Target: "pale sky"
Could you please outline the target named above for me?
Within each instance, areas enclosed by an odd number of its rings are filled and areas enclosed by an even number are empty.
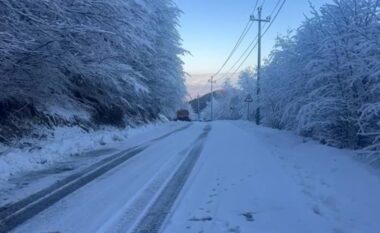
[[[203,94],[208,90],[207,86],[207,81],[210,75],[216,72],[223,63],[232,49],[248,21],[250,15],[253,10],[256,0],[175,0],[178,6],[183,12],[180,21],[180,26],[179,30],[183,40],[183,47],[191,53],[191,55],[186,55],[183,59],[185,63],[185,71],[190,74],[194,78],[188,78],[187,82],[189,91],[192,96],[198,93]],[[285,5],[279,16],[263,39],[263,59],[268,56],[275,42],[275,39],[278,34],[286,34],[287,30],[297,28],[301,24],[304,19],[304,15],[310,15],[310,10],[308,0],[288,0]],[[232,66],[251,41],[257,35],[257,24],[254,24],[246,39],[229,63],[226,67],[226,71]],[[269,16],[278,0],[259,0],[259,5],[263,5],[263,17]],[[257,65],[257,53],[256,50],[242,67],[253,66]],[[310,2],[318,8],[325,3],[331,2],[333,0],[310,0]]]

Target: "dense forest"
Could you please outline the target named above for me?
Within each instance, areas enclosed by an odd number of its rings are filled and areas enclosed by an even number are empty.
[[[85,128],[95,128],[106,124],[120,127],[151,121],[163,116],[170,116],[182,102],[186,93],[183,77],[182,62],[178,56],[185,52],[181,47],[180,37],[177,31],[178,17],[180,12],[171,0],[111,0],[105,1],[83,0],[79,1],[69,0],[0,0],[0,136],[0,142],[9,143],[23,135],[33,133],[36,129],[47,128],[63,125],[75,125]]]
[[[276,128],[296,131],[301,135],[314,138],[326,144],[344,148],[359,149],[376,152],[380,152],[380,2],[372,0],[335,0],[330,4],[326,4],[319,9],[312,8],[312,15],[306,19],[298,29],[278,38],[277,43],[263,69],[261,85],[263,90],[260,103],[264,125]],[[240,74],[239,88],[232,87],[227,80],[224,90],[232,94],[217,102],[224,104],[216,104],[219,108],[217,118],[245,118],[246,110],[244,99],[248,93],[255,97],[256,89],[255,72],[249,69]],[[253,120],[257,103],[250,113]]]

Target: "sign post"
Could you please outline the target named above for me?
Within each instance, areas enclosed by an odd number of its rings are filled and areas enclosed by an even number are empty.
[[[253,99],[251,95],[250,94],[245,98],[245,102],[247,103],[247,120],[250,121],[250,105],[253,101]]]

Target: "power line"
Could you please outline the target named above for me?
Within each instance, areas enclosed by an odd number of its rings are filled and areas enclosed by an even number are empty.
[[[241,55],[239,58],[229,70],[227,73],[231,73],[234,69],[248,52],[252,53],[253,49],[257,46],[257,42],[258,36],[255,37],[255,38],[249,45]],[[240,64],[238,69],[240,69],[240,68],[242,64]],[[243,61],[245,62],[247,58]],[[237,72],[232,73],[234,74]],[[256,41],[256,45],[255,43]]]
[[[257,8],[259,1],[260,0],[256,0],[256,2],[253,10],[251,14],[251,15],[254,14]]]
[[[215,77],[220,74],[225,67],[228,63],[237,50],[240,46],[243,41],[250,30],[253,24],[251,20],[250,19],[244,28],[243,31],[238,39],[238,40],[230,53],[225,61],[220,68],[213,76]],[[255,12],[259,2],[259,0],[256,0],[256,2],[252,12]]]
[[[239,58],[228,71],[227,74],[231,73],[234,69],[248,52],[250,53],[244,60],[241,65],[240,64],[236,71],[234,71],[232,76],[236,74],[236,73],[241,67],[248,58],[249,56],[256,47],[257,45],[258,36],[256,36],[244,51],[240,56]],[[270,17],[272,17],[274,13],[281,1],[282,0],[278,0],[270,15]],[[264,25],[268,24],[265,21]],[[256,4],[255,9],[257,8],[257,4]],[[254,15],[254,12],[251,14]],[[257,3],[258,1],[255,2]],[[255,43],[256,41],[256,45]]]
[[[223,64],[217,72],[213,75],[214,77],[220,74],[221,72],[230,60],[235,53],[236,51],[239,47],[246,36],[247,34],[250,30],[252,26],[252,22],[250,21],[248,21],[248,22],[239,38],[237,42],[233,48],[229,55]]]
[[[274,15],[273,19],[268,26],[264,32],[263,35],[264,36],[269,29],[273,24],[277,18],[279,14],[283,8],[283,7],[285,4],[287,0],[283,0],[283,1],[275,16]]]
[[[213,85],[219,80],[214,80],[215,76],[219,75],[224,68],[230,60],[240,46],[242,42],[243,41],[250,30],[253,24],[254,23],[250,20],[249,20],[243,31],[234,47],[229,55],[226,60],[218,71],[213,75],[212,75],[210,80],[209,80],[211,88],[211,106],[210,104],[211,110],[211,120],[213,120],[213,103],[214,99],[213,92]],[[253,10],[254,13],[256,9],[258,4],[258,2],[259,0],[256,0],[255,6]]]
[[[286,0],[283,0],[283,1],[275,16],[274,16],[272,22],[270,19],[266,20],[259,20],[265,23],[270,21],[270,24],[266,28],[263,34],[261,36],[261,30],[259,30],[259,34],[250,44],[238,60],[232,67],[229,71],[228,73],[234,68],[239,61],[243,58],[247,51],[249,51],[248,55],[245,57],[243,61],[231,76],[235,75],[241,67],[246,61],[252,53],[255,48],[259,43],[262,38],[273,24],[276,20],[278,16],[286,2]],[[226,61],[218,71],[216,74],[217,75],[221,72],[238,48],[250,29],[253,23],[248,23],[243,31],[243,32]],[[215,80],[213,75],[209,81],[211,85],[211,120],[213,120],[213,85],[222,78]],[[277,8],[280,3],[281,0],[278,0],[278,1],[273,10],[272,11],[271,15],[272,17]],[[262,5],[259,9],[259,18],[261,18],[261,13]],[[255,6],[254,12],[257,7],[258,1],[259,0],[257,0]],[[250,20],[250,22],[254,20],[251,19],[254,17],[252,13]],[[250,48],[254,43],[254,45],[250,50]],[[264,0],[263,5],[266,1]],[[259,96],[259,91],[258,94]]]
[[[238,71],[248,58],[257,45],[258,36],[257,35],[254,39],[245,50],[241,55],[239,58],[228,71],[227,74],[231,73],[234,69],[239,63],[243,58],[245,55],[246,57],[242,63],[243,64],[240,64],[238,68],[234,71],[232,76],[236,74],[237,70]],[[274,14],[280,4],[282,0],[278,0],[270,15],[270,17],[273,17]],[[256,1],[255,10],[257,7],[257,5],[258,1]],[[250,53],[247,57],[246,54],[249,52]],[[219,78],[219,79],[215,81],[218,81],[223,78]],[[265,21],[264,26],[267,24]],[[251,14],[254,15],[254,12]],[[263,5],[265,2],[264,0]],[[256,45],[255,43],[256,41]]]
[[[270,14],[272,17],[274,14],[281,2],[281,0],[278,0],[275,6]]]
[[[240,64],[237,69],[233,72],[231,76],[235,75],[244,64],[250,56],[254,50],[257,46],[258,45],[258,41],[255,41],[259,38],[258,37],[257,35],[256,37],[251,44],[247,49],[246,51],[248,51],[251,45],[255,43],[253,42],[256,42],[242,62]],[[267,33],[269,29],[273,24],[276,20],[278,16],[281,11],[287,0],[283,0],[283,1],[280,7],[277,11],[276,14],[273,18],[273,19],[265,30],[261,37],[262,37]],[[246,53],[243,53],[243,57],[244,55]],[[281,1],[282,0],[278,1],[281,2]]]
[[[263,1],[260,6],[263,7],[265,5],[266,1],[267,0],[263,0]]]
[[[227,74],[231,73],[234,69],[244,57],[244,59],[240,64],[236,70],[229,76],[231,77],[237,73],[237,72],[242,66],[250,56],[258,44],[258,36],[256,36],[251,42],[245,50],[233,65],[228,71]],[[270,17],[273,18],[273,19],[265,30],[263,34],[262,33],[262,37],[267,33],[269,29],[275,21],[286,2],[286,0],[281,1],[283,0],[278,0],[275,6],[271,12]],[[221,78],[214,80],[215,82],[219,81],[225,77],[221,77]],[[258,1],[256,1],[255,8],[256,10],[258,3]],[[267,23],[268,22],[264,22],[264,27]],[[276,12],[275,16],[273,17],[273,16],[275,12]],[[280,6],[279,10],[277,8]],[[264,1],[263,3],[265,3],[265,0]],[[280,4],[281,2],[282,1],[282,4]]]

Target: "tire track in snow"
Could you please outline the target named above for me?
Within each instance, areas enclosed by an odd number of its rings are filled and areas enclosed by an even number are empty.
[[[122,206],[108,221],[103,224],[101,228],[96,231],[96,233],[111,233],[126,232],[131,229],[138,220],[142,213],[151,203],[155,198],[167,181],[169,176],[171,177],[175,168],[179,166],[184,159],[188,153],[190,148],[187,148],[171,158],[162,166],[142,188],[137,192],[135,194],[133,198]]]
[[[98,162],[79,172],[69,176],[66,178],[28,197],[17,202],[0,208],[0,233],[8,232],[49,207],[73,192],[81,188],[92,181],[135,156],[146,149],[154,143],[186,129],[190,127],[193,124],[189,124],[185,126],[163,135],[150,141],[123,151],[112,156],[110,156]]]
[[[196,141],[195,145],[191,149],[187,156],[182,163],[174,173],[164,187],[161,192],[153,203],[145,212],[142,216],[140,221],[136,225],[132,231],[132,233],[156,233],[160,232],[160,230],[169,213],[192,171],[201,154],[205,142],[208,135],[211,130],[211,126],[209,124],[204,130],[204,132],[200,135]]]

